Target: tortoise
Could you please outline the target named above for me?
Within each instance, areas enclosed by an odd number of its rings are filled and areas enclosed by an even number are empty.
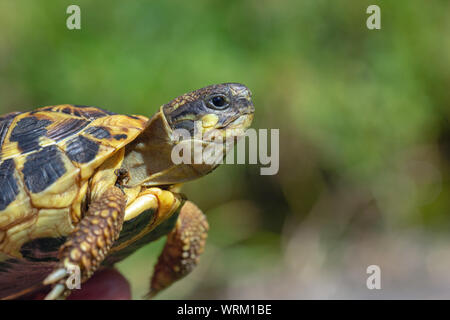
[[[193,146],[198,145],[203,149],[217,142],[206,138],[208,133],[215,131],[225,136],[225,132],[232,131],[235,138],[243,135],[252,122],[254,110],[250,91],[246,86],[236,83],[225,83],[208,86],[183,95],[160,107],[158,112],[150,118],[139,115],[116,114],[97,107],[73,105],[61,105],[42,107],[30,112],[14,112],[0,117],[0,299],[13,299],[41,290],[47,290],[46,299],[62,299],[68,296],[78,280],[79,284],[89,279],[97,269],[113,266],[145,244],[167,235],[166,243],[155,266],[151,280],[149,296],[153,296],[176,281],[187,275],[195,266],[204,248],[209,224],[200,209],[179,192],[181,184],[209,173],[219,165],[218,161],[172,162],[172,150],[183,143]],[[174,134],[183,130],[189,134],[182,136]]]

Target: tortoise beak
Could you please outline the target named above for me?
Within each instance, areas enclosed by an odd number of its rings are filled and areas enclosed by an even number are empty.
[[[227,129],[240,129],[245,130],[250,127],[251,124],[253,120],[253,112],[246,112],[242,114],[237,116],[231,121],[226,125]]]
[[[229,88],[231,95],[235,100],[236,110],[235,108],[236,114],[229,117],[226,121],[222,123],[220,127],[223,128],[237,129],[238,128],[246,130],[250,125],[253,119],[253,115],[255,110],[252,100],[252,93],[245,85],[237,83],[229,83]]]

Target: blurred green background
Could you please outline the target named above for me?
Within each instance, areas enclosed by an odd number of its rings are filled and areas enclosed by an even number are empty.
[[[256,109],[254,128],[280,129],[280,170],[276,176],[261,176],[258,165],[223,165],[212,174],[185,186],[184,192],[207,213],[211,228],[207,249],[198,268],[188,277],[165,291],[159,298],[335,298],[450,297],[450,125],[450,36],[450,1],[289,0],[109,1],[16,1],[0,1],[0,112],[28,110],[38,106],[68,103],[99,106],[113,111],[151,115],[160,105],[181,94],[213,83],[242,82],[252,90]],[[164,240],[146,246],[118,266],[131,283],[135,300],[146,294],[150,274]],[[367,290],[366,285],[366,268],[374,263],[382,269],[382,290]],[[73,2],[81,7],[82,30],[68,30],[66,8]],[[368,31],[366,9],[371,3],[381,6],[381,30]]]

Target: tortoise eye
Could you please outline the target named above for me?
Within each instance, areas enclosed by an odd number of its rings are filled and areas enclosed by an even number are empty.
[[[208,104],[211,108],[215,109],[222,110],[228,107],[229,105],[228,99],[226,96],[222,95],[215,95],[209,99]]]

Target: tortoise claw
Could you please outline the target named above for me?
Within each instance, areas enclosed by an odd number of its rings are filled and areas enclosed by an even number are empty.
[[[63,268],[59,268],[54,271],[42,281],[44,285],[53,285],[52,289],[45,298],[45,300],[51,300],[64,299],[69,295],[70,291],[66,286],[66,279],[70,274],[67,269]]]
[[[55,283],[67,276],[68,273],[66,269],[62,268],[60,268],[51,273],[45,280],[44,278],[43,284],[46,285],[54,284]]]
[[[50,292],[45,298],[45,300],[54,300],[66,298],[64,293],[66,288],[65,285],[61,284],[56,284]]]

